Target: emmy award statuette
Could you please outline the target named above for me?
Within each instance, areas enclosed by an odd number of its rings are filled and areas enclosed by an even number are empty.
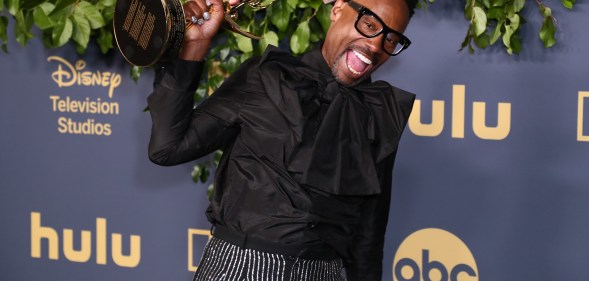
[[[119,50],[128,62],[137,66],[150,66],[161,60],[169,59],[177,56],[182,45],[186,29],[190,26],[191,22],[186,19],[181,0],[117,0],[113,21],[114,36]],[[228,2],[224,2],[224,27],[252,39],[261,39],[261,37],[242,30],[235,21],[238,9],[245,5],[257,10],[266,8],[270,3],[263,5],[261,0],[246,0],[234,7],[230,6]]]

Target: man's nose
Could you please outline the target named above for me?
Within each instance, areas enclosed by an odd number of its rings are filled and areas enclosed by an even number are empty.
[[[371,38],[367,38],[366,43],[366,45],[371,52],[377,54],[378,54],[381,52],[382,40],[384,40],[384,34],[380,34],[376,36]]]

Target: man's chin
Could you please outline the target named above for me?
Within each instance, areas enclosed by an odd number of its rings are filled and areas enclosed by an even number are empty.
[[[347,87],[351,87],[361,83],[367,79],[371,74],[373,69],[371,68],[366,69],[362,74],[356,74],[349,70],[345,60],[341,60],[342,57],[340,55],[340,59],[336,60],[336,63],[332,66],[331,70],[335,80],[342,85]]]
[[[346,87],[352,87],[361,83],[366,80],[368,76],[363,76],[359,78],[353,78],[345,77],[343,78],[338,76],[334,76],[336,81],[342,85]]]

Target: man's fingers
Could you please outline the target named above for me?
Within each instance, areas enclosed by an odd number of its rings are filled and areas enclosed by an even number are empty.
[[[241,1],[239,0],[229,0],[229,4],[232,6],[238,5]]]
[[[193,19],[195,16],[197,19],[201,17],[203,12],[196,1],[188,1],[184,6],[184,10],[186,18],[189,20]]]

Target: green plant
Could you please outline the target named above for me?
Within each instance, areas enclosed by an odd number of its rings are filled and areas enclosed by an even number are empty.
[[[24,46],[35,36],[32,32],[33,24],[41,33],[41,38],[46,48],[55,48],[60,47],[70,41],[74,42],[77,52],[81,54],[85,52],[92,35],[104,54],[112,47],[112,27],[108,23],[112,22],[115,0],[26,0],[0,0],[0,32],[1,48],[7,53],[7,33],[8,19],[6,13],[10,14],[14,19],[14,32],[17,42]]]
[[[233,72],[244,61],[252,56],[262,54],[269,44],[288,48],[295,54],[301,54],[311,48],[312,44],[321,41],[330,24],[329,14],[332,5],[326,5],[320,0],[265,0],[262,5],[270,5],[267,9],[257,10],[247,7],[241,11],[237,20],[242,28],[255,34],[263,35],[264,39],[256,41],[228,31],[220,32],[218,42],[224,42],[211,49],[206,63],[207,73],[195,94],[196,103],[219,87],[227,75]],[[78,53],[83,55],[92,37],[104,54],[113,48],[112,22],[115,0],[0,0],[0,47],[7,53],[7,31],[9,15],[14,18],[14,32],[17,42],[23,46],[36,35],[31,32],[34,25],[40,32],[42,41],[47,48],[57,48],[73,40]],[[465,16],[469,23],[465,38],[461,45],[461,50],[467,46],[472,54],[475,46],[482,49],[495,44],[501,39],[508,54],[520,53],[522,43],[519,34],[521,24],[525,22],[521,14],[526,5],[525,0],[466,0],[465,9]],[[534,0],[544,20],[538,36],[547,49],[555,44],[556,21],[549,7],[539,0]],[[191,176],[195,182],[206,182],[211,170],[216,166],[221,154],[217,152],[213,160],[196,164]],[[130,72],[135,82],[139,79],[142,69],[138,67],[131,67]],[[577,0],[560,0],[567,9],[572,9]],[[435,2],[435,0],[420,0],[419,6],[424,9]]]
[[[519,34],[520,27],[526,21],[521,14],[526,4],[526,0],[467,0],[465,7],[465,16],[470,22],[465,38],[461,45],[461,50],[467,46],[472,54],[474,51],[473,42],[479,48],[484,49],[491,45],[497,43],[500,38],[506,49],[507,53],[512,54],[521,52],[522,44]],[[540,39],[546,48],[549,48],[556,44],[555,34],[556,30],[556,20],[552,13],[551,9],[540,0],[534,0],[541,14],[544,18],[539,34]],[[577,0],[560,0],[565,8],[572,9]]]

